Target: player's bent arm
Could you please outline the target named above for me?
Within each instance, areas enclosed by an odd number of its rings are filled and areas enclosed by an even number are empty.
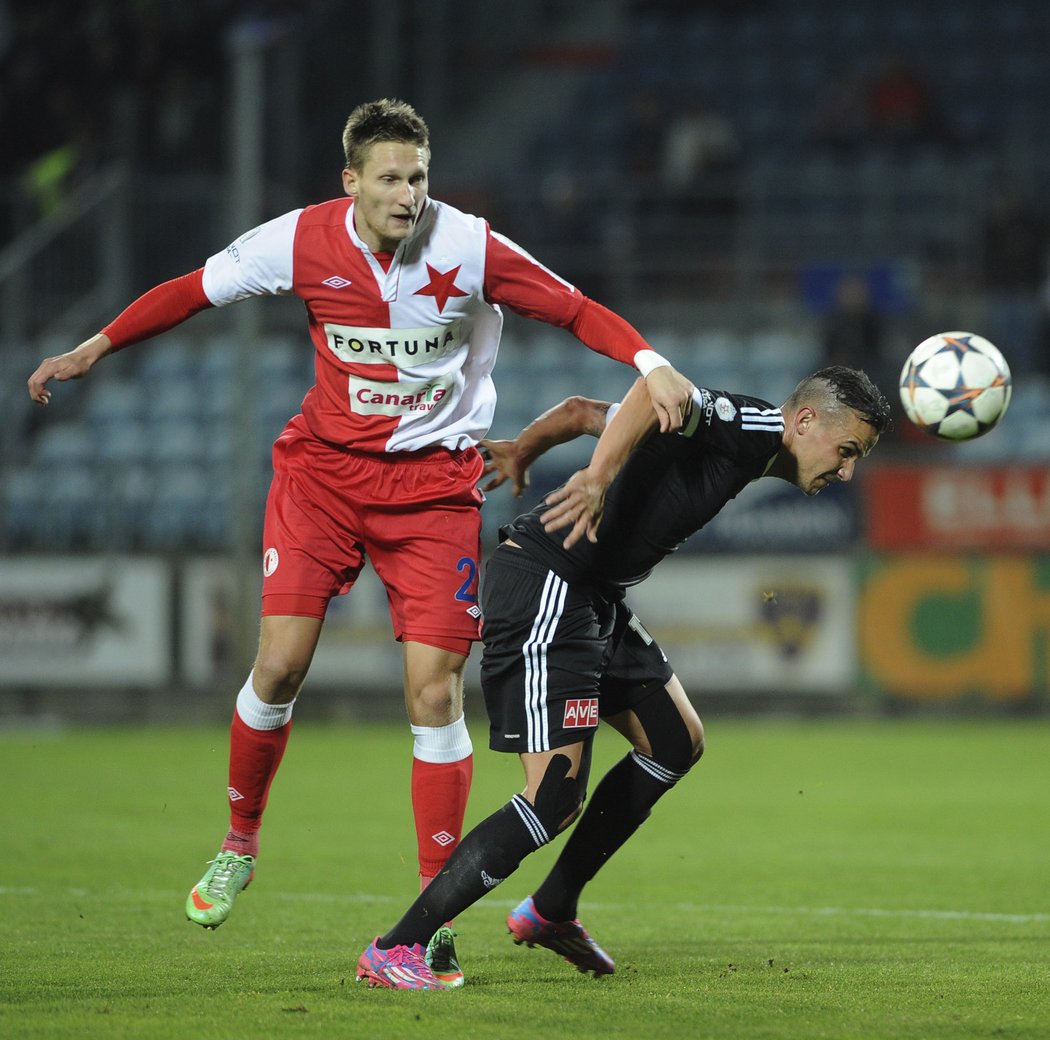
[[[529,423],[513,440],[501,440],[487,439],[479,442],[486,459],[483,475],[492,475],[492,479],[482,487],[484,491],[492,490],[510,479],[514,496],[520,496],[528,484],[528,470],[534,461],[553,447],[587,434],[598,438],[602,433],[610,403],[574,396],[566,399]]]
[[[48,405],[52,393],[45,385],[52,379],[63,381],[80,378],[86,375],[98,360],[112,352],[113,346],[108,336],[103,333],[99,333],[82,343],[73,350],[60,355],[44,359],[30,377],[27,384],[30,397],[33,401],[42,405]]]
[[[564,486],[546,497],[548,509],[540,518],[548,532],[572,525],[562,545],[568,550],[585,534],[591,542],[597,541],[597,534],[604,506],[605,493],[633,450],[658,426],[657,415],[644,380],[639,379],[634,384],[600,436],[589,465],[575,474]]]
[[[542,265],[517,244],[490,229],[486,249],[485,296],[489,302],[506,306],[520,314],[566,328],[589,348],[610,358],[632,365],[646,378],[663,431],[677,430],[682,426],[691,401],[692,384],[672,368],[669,362],[656,352],[627,320],[589,297]]]
[[[693,384],[673,368],[667,360],[650,347],[634,327],[623,318],[591,299],[586,298],[569,330],[590,348],[613,357],[623,356],[617,352],[629,351],[632,365],[644,376],[658,418],[661,431],[666,432],[680,429],[689,410],[692,397]],[[611,343],[617,345],[615,352],[606,345]]]

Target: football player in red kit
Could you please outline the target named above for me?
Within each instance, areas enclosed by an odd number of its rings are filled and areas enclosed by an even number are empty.
[[[229,787],[230,827],[218,854],[186,900],[188,918],[211,929],[226,921],[236,896],[253,877],[259,850],[258,834],[268,793],[288,740],[293,705],[305,680],[331,596],[349,591],[368,559],[386,588],[395,637],[403,644],[405,701],[414,739],[412,795],[423,887],[441,868],[460,838],[472,767],[472,747],[463,716],[463,673],[471,644],[480,635],[477,597],[482,461],[476,445],[490,427],[496,399],[492,376],[502,325],[501,306],[568,330],[589,347],[642,372],[664,429],[679,428],[693,388],[627,322],[582,294],[484,221],[428,197],[429,133],[424,120],[405,102],[386,99],[362,104],[349,116],[344,132],[343,197],[284,214],[247,232],[196,270],[150,289],[100,332],[66,354],[45,359],[28,380],[32,400],[48,404],[48,381],[83,377],[102,357],[172,328],[199,311],[262,295],[295,294],[305,302],[315,361],[315,382],[273,446],[273,478],[265,511],[260,642],[253,666],[236,700],[231,732]],[[449,929],[443,929],[430,953],[448,983],[462,982]]]

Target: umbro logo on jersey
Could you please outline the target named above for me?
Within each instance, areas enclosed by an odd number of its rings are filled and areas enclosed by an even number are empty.
[[[334,275],[323,280],[322,283],[323,284],[336,289],[344,288],[352,284],[350,280],[337,275]]]

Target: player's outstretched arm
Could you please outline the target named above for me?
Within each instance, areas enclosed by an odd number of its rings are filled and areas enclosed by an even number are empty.
[[[204,267],[186,275],[162,283],[136,299],[99,333],[87,340],[72,351],[43,361],[28,381],[29,394],[35,402],[46,405],[51,396],[45,385],[51,378],[61,381],[84,377],[97,361],[108,354],[171,329],[199,311],[214,306],[203,290]]]
[[[484,439],[479,446],[486,461],[482,476],[492,477],[481,489],[487,492],[511,479],[513,494],[518,498],[528,485],[528,469],[536,459],[555,446],[585,434],[599,437],[604,428],[605,418],[611,403],[575,396],[566,399],[529,423],[513,440]]]
[[[562,545],[569,550],[583,535],[596,543],[607,489],[636,446],[658,427],[658,417],[644,380],[638,378],[601,435],[588,466],[574,474],[564,486],[547,496],[546,503],[550,507],[540,518],[548,532],[572,526]]]
[[[46,387],[51,378],[61,382],[84,377],[98,361],[112,351],[112,343],[107,335],[99,333],[80,344],[75,349],[60,355],[44,359],[30,377],[27,384],[30,397],[33,401],[42,405],[48,405],[52,392]]]

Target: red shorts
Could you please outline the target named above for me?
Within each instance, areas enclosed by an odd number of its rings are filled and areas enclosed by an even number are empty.
[[[329,445],[311,435],[302,416],[294,417],[275,443],[273,451],[274,474],[265,511],[263,566],[263,615],[323,616],[329,599],[350,590],[368,558],[386,589],[395,637],[467,652],[462,643],[480,639],[477,588],[482,496],[476,485],[484,464],[476,448],[454,451],[438,448],[419,453],[364,454]]]

